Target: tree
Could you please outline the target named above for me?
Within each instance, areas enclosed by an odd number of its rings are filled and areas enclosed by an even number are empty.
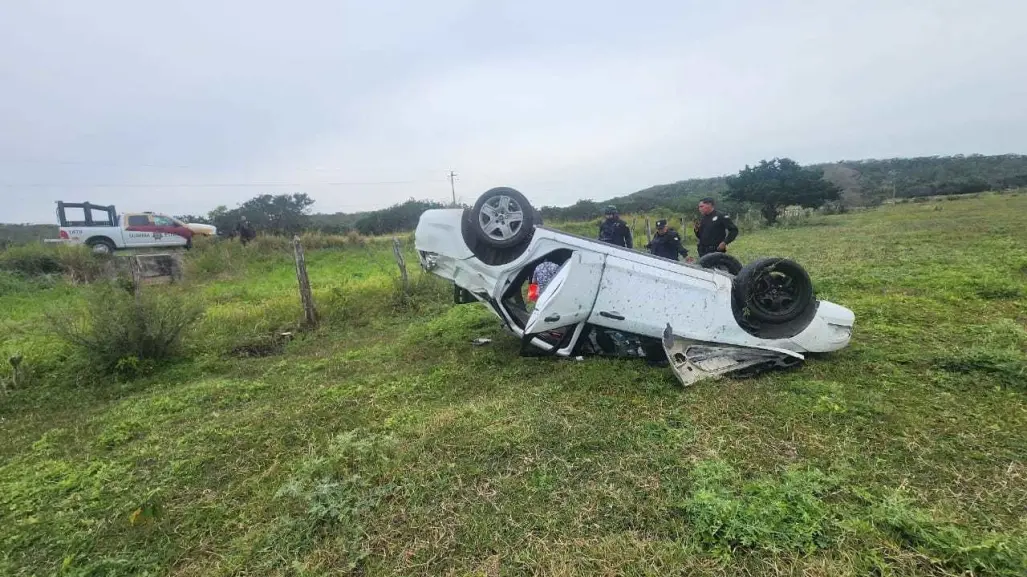
[[[769,224],[774,224],[782,208],[792,205],[797,205],[807,208],[818,208],[828,201],[837,200],[841,191],[839,187],[823,178],[823,169],[804,168],[789,158],[776,158],[770,161],[762,160],[758,166],[747,166],[736,175],[727,179],[728,190],[725,194],[727,198],[739,202],[747,202],[759,205],[761,214]]]
[[[202,222],[214,225],[220,232],[229,233],[233,231],[243,216],[260,231],[268,234],[285,235],[295,234],[307,229],[310,221],[309,210],[314,201],[306,193],[296,193],[290,195],[286,194],[273,196],[268,194],[257,196],[243,203],[237,208],[229,209],[225,206],[219,206],[210,212],[205,219],[198,219],[191,222]]]
[[[279,195],[273,196],[268,194],[260,195],[245,202],[237,210],[240,216],[244,216],[258,228],[272,234],[285,234],[290,235],[302,231],[306,226],[309,217],[308,213],[310,206],[314,204],[314,200],[304,193],[295,193],[290,195]]]
[[[184,215],[175,215],[175,218],[185,223],[210,224],[212,223],[208,219],[208,217],[188,214]]]
[[[388,208],[365,213],[355,222],[354,226],[356,230],[365,235],[379,235],[415,229],[422,213],[427,210],[446,208],[446,204],[428,200],[416,200],[412,198],[403,203],[396,204]]]

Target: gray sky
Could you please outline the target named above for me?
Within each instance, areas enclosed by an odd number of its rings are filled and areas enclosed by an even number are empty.
[[[52,222],[56,199],[118,204],[119,209],[201,213],[264,193],[308,192],[320,213],[380,208],[411,197],[449,199],[448,169],[458,171],[457,194],[467,202],[492,185],[518,186],[537,206],[611,197],[663,182],[728,173],[766,157],[790,156],[802,163],[859,158],[942,154],[1027,152],[1027,3],[1021,0],[635,1],[309,0],[304,1],[218,0],[159,2],[100,0],[6,0],[0,11],[0,222]]]

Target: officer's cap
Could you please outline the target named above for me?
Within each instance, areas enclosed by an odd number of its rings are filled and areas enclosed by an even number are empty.
[[[658,229],[665,227],[667,224],[667,220],[663,219],[659,219],[661,220],[657,220],[655,224]]]
[[[605,209],[605,214],[608,215],[617,214],[617,209],[616,207],[612,205],[608,205]]]

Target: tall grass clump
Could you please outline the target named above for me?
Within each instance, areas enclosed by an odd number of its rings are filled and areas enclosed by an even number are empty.
[[[0,251],[0,270],[15,273],[27,278],[57,275],[65,275],[74,282],[92,282],[109,275],[112,269],[112,259],[108,256],[95,254],[85,246],[46,246],[41,244],[16,246]]]
[[[97,286],[90,291],[85,300],[85,307],[76,313],[48,312],[49,325],[54,334],[77,349],[89,364],[107,373],[130,376],[151,366],[180,356],[184,332],[202,315],[203,309],[194,302],[174,293],[159,291],[143,291],[135,295],[111,283]]]

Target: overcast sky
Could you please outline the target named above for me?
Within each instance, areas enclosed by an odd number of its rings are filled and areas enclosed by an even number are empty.
[[[457,170],[457,195],[468,203],[490,186],[517,186],[538,206],[609,197],[676,180],[728,173],[766,157],[789,156],[802,163],[871,157],[1027,151],[1027,2],[1022,0],[634,1],[312,0],[305,1],[217,0],[158,2],[99,0],[3,0],[0,8],[0,222],[52,222],[56,199],[115,203],[120,209],[202,214],[220,204],[232,206],[260,193],[308,192],[320,213],[380,208],[412,197],[448,200],[447,170]]]

